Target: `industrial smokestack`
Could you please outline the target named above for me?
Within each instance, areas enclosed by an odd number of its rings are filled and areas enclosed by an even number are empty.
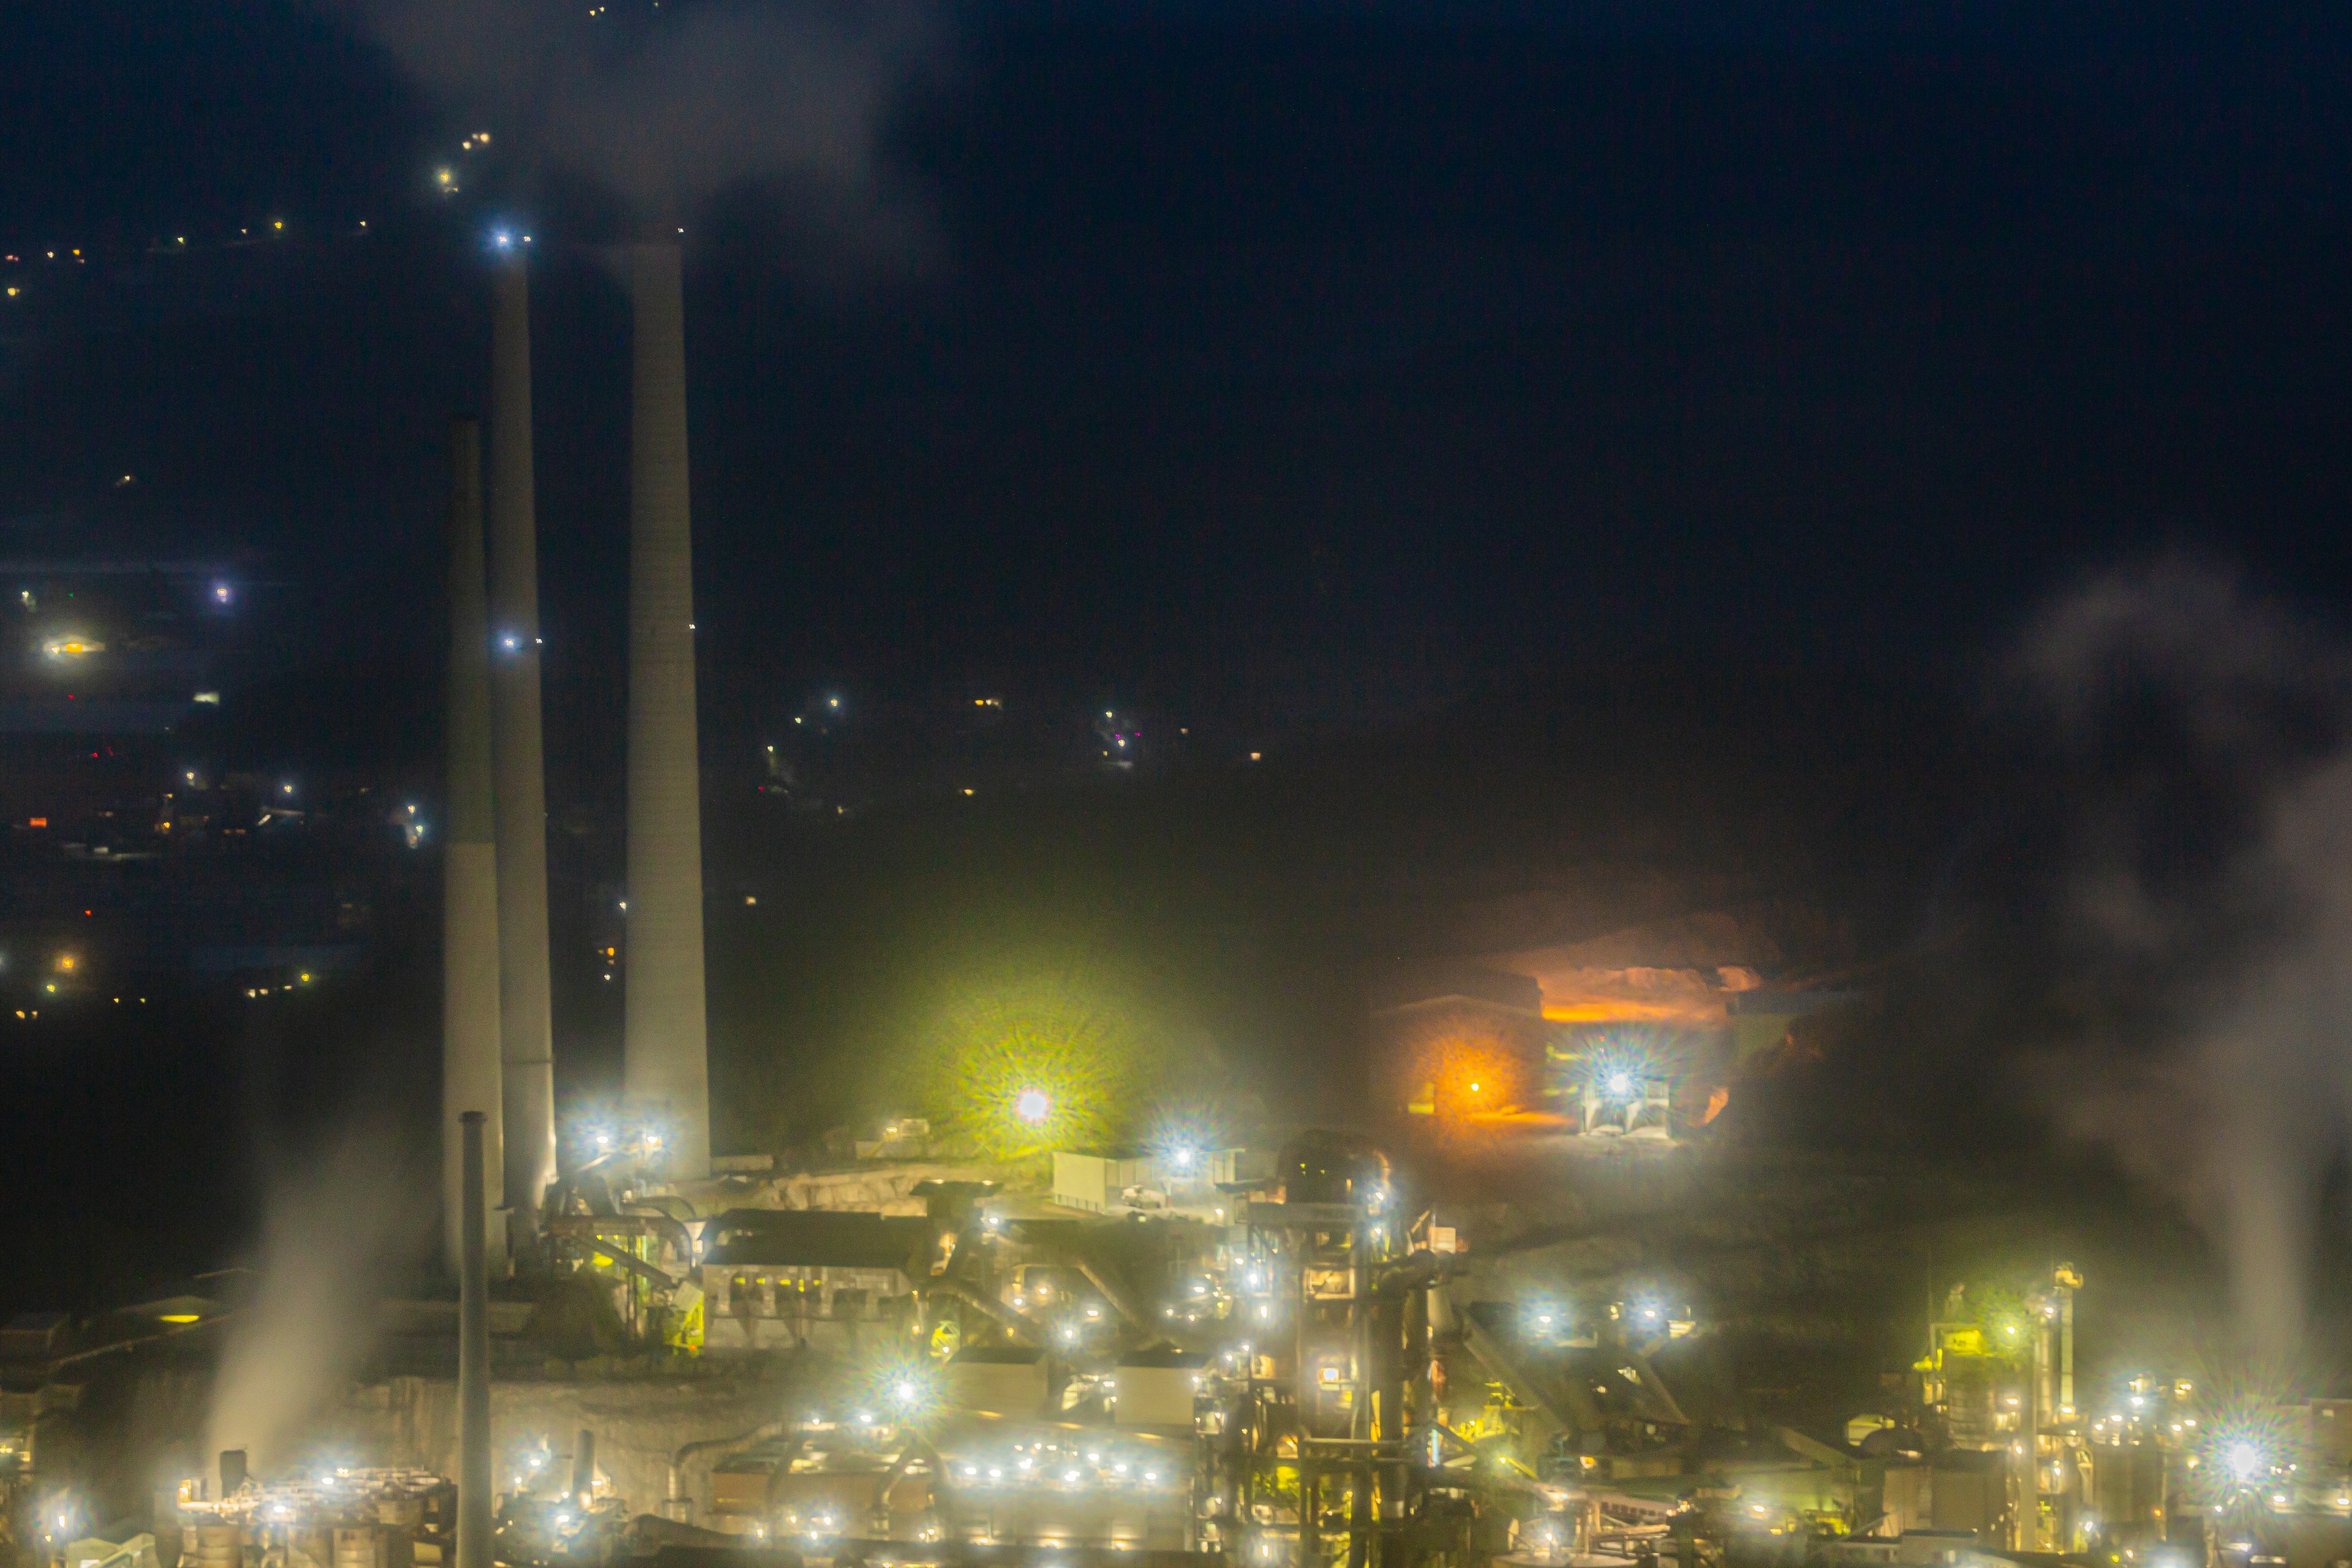
[[[680,254],[673,244],[633,247],[629,258],[634,324],[631,581],[626,867],[628,895],[625,1011],[625,1092],[666,1116],[669,1175],[695,1180],[709,1173],[709,1139],[689,496]]]
[[[487,1289],[485,1187],[489,1177],[484,1153],[486,1116],[470,1110],[460,1116],[464,1198],[461,1230],[458,1399],[459,1454],[456,1568],[492,1568],[492,1470]]]
[[[479,427],[470,417],[452,421],[450,438],[451,486],[448,525],[449,670],[447,685],[447,804],[446,822],[444,933],[444,1247],[450,1277],[459,1274],[463,1206],[463,1156],[456,1135],[458,1115],[470,1110],[498,1115],[501,1106],[499,966],[489,682],[489,635],[486,597]],[[499,1123],[491,1121],[488,1135],[491,1151],[500,1148]],[[488,1169],[502,1169],[494,1152]]]
[[[523,254],[518,249],[506,253],[497,270],[492,374],[492,521],[490,569],[493,734],[496,781],[497,883],[502,1054],[503,1190],[509,1220],[526,1237],[534,1232],[541,1196],[555,1176],[544,788],[537,587],[528,277]]]

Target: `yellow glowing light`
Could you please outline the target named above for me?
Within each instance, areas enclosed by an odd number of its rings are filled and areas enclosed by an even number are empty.
[[[285,226],[282,220],[273,222],[273,229],[278,230],[282,230]]]
[[[169,1324],[181,1325],[196,1323],[201,1321],[200,1315],[192,1313],[160,1314],[158,1321]]]

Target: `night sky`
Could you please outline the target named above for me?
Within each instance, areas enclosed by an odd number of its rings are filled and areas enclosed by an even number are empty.
[[[21,258],[0,324],[0,555],[236,554],[277,589],[288,661],[430,670],[445,419],[485,400],[485,235],[509,223],[534,237],[541,545],[552,682],[598,689],[619,670],[625,526],[626,313],[598,246],[657,219],[686,223],[700,619],[719,680],[707,725],[751,729],[822,682],[905,693],[986,679],[1075,700],[1156,702],[1262,728],[1387,721],[1518,673],[1663,646],[1769,660],[1965,670],[2038,602],[2115,558],[2187,544],[2332,613],[2352,585],[2341,533],[2352,450],[2345,437],[2352,26],[2324,5],[2000,4],[1034,4],[761,6],[745,0],[498,7],[557,63],[525,83],[446,39],[420,44],[371,6],[112,2],[9,6],[0,25],[0,247]],[[703,82],[709,58],[648,86],[675,29],[743,26],[747,40],[840,37],[858,96],[800,68]],[[624,192],[593,141],[688,149]],[[432,171],[456,163],[465,189],[438,198]]]
[[[558,823],[559,1058],[572,1094],[617,1077],[617,1005],[585,955],[619,868],[629,327],[611,243],[684,228],[704,750],[734,781],[814,692],[869,704],[992,691],[1072,716],[1114,706],[1186,718],[1220,744],[1233,789],[883,814],[833,838],[753,836],[739,789],[709,823],[714,1061],[772,1091],[742,1121],[848,1117],[865,1053],[973,935],[1074,932],[1154,962],[1207,1005],[1203,1027],[1285,1066],[1352,1045],[1373,909],[1471,880],[1674,849],[1707,874],[1784,877],[1860,920],[1864,948],[1924,951],[1976,861],[2049,868],[2075,787],[2062,771],[2003,805],[1973,731],[1948,719],[2042,605],[2112,566],[2184,551],[2343,628],[2352,479],[2352,12],[2308,0],[16,0],[0,21],[0,561],[192,557],[229,563],[273,679],[310,697],[251,704],[267,764],[431,784],[437,741],[446,421],[487,403],[490,236],[530,236],[551,817]],[[259,1178],[223,1197],[179,1174],[189,1146],[273,1099],[297,1121],[380,1068],[431,1117],[432,903],[388,894],[373,986],[265,1016],[191,1010],[13,1060],[37,1168],[79,1171],[134,1075],[153,1091],[115,1144],[173,1175],[111,1159],[0,1307],[95,1298],[105,1275],[196,1266],[251,1226]],[[1886,1072],[1888,1100],[1989,1103],[1936,998],[1894,1062],[1946,1062],[1952,1093]],[[2125,747],[2116,792],[2162,818],[2161,768]],[[2182,640],[2228,642],[2252,620],[2217,613]],[[1580,689],[1590,723],[1517,698]],[[1697,682],[1594,675],[1648,658]],[[1288,773],[1290,737],[1331,742]]]

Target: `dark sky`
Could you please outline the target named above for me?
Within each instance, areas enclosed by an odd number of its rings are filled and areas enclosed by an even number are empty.
[[[700,617],[742,705],[782,704],[821,679],[904,690],[979,678],[1275,722],[1380,720],[1512,672],[1664,645],[1910,668],[1965,666],[2038,600],[2113,557],[2187,542],[2334,612],[2352,587],[2346,550],[2352,25],[2326,5],[2002,3],[1231,5],[1075,0],[914,11],[923,39],[870,71],[879,107],[824,185],[785,154],[750,184],[678,196],[688,235]],[[625,313],[594,249],[631,209],[544,128],[533,144],[493,66],[390,52],[368,6],[35,0],[0,19],[0,244],[21,258],[0,324],[0,554],[245,551],[282,590],[289,650],[411,668],[429,657],[443,420],[484,395],[483,233],[512,221],[538,246],[540,467],[551,676],[602,680],[617,658],[625,519]],[[616,73],[697,19],[800,28],[876,7],[674,0],[593,45]],[[433,197],[430,174],[477,125],[501,134],[455,199]],[[687,92],[614,92],[614,116],[698,116],[701,78]],[[556,28],[588,6],[520,7]],[[619,146],[664,126],[601,125]]]

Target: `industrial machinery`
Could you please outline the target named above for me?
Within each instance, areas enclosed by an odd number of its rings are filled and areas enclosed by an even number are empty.
[[[337,1468],[264,1486],[245,1476],[242,1453],[223,1456],[221,1495],[214,1498],[202,1479],[182,1482],[175,1510],[182,1560],[207,1568],[445,1568],[455,1562],[456,1487],[448,1479],[427,1471],[402,1468]]]

